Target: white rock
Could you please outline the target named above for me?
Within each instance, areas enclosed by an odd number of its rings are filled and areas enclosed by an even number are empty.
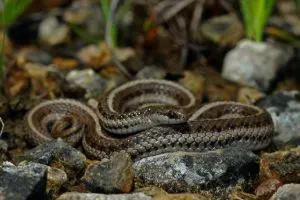
[[[223,77],[231,80],[239,82],[256,87],[264,91],[265,91],[269,88],[271,81],[275,78],[277,73],[281,66],[284,66],[294,54],[293,50],[291,46],[275,43],[271,43],[256,42],[248,40],[241,40],[235,48],[230,51],[226,56],[224,62],[222,74]]]
[[[60,24],[56,18],[54,17],[48,17],[42,21],[39,27],[39,37],[41,41],[49,45],[55,45],[63,43],[67,41],[68,40],[70,31],[68,26],[64,24]]]

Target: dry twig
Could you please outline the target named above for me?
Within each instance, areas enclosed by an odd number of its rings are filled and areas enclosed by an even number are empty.
[[[200,23],[202,17],[204,2],[205,4],[205,0],[197,0],[197,3],[196,3],[194,11],[193,10],[193,15],[190,26],[190,32],[191,34],[195,33],[198,29],[198,27]]]
[[[186,7],[191,4],[195,2],[197,0],[193,0],[177,1],[170,0],[168,1],[163,1],[157,5],[154,9],[155,13],[159,16],[159,23],[163,23],[163,22],[167,21],[173,17]],[[164,13],[161,15],[160,17],[160,13]]]

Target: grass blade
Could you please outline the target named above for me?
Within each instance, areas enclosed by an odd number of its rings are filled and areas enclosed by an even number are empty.
[[[240,3],[240,8],[243,16],[245,29],[247,37],[251,39],[253,39],[257,41],[261,41],[263,37],[263,35],[264,29],[271,14],[276,1],[277,0],[241,0]]]
[[[5,23],[2,25],[9,25],[15,21],[19,15],[23,14],[22,13],[26,8],[32,1],[33,0],[5,0],[4,3],[4,7],[2,12],[0,15],[3,15],[0,17],[4,19],[5,20],[1,23]]]

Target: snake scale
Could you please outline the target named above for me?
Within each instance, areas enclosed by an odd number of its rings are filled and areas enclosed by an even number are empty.
[[[191,112],[196,103],[194,95],[188,90],[172,81],[162,80],[145,79],[128,82],[114,89],[102,97],[95,109],[78,101],[67,99],[48,100],[33,107],[25,116],[25,130],[33,144],[39,144],[60,137],[69,144],[76,145],[80,140],[86,153],[92,157],[100,159],[109,155],[113,152],[127,151],[133,158],[137,159],[166,152],[183,151],[199,152],[214,149],[240,145],[251,150],[257,150],[265,147],[271,142],[274,124],[268,112],[261,108],[251,105],[228,101],[208,103]]]

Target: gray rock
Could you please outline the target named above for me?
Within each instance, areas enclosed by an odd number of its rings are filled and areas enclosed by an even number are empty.
[[[60,196],[57,200],[75,200],[73,199],[80,200],[96,200],[94,199],[101,200],[152,200],[152,198],[142,193],[123,194],[112,195],[108,195],[91,193],[84,193],[68,192],[70,193],[65,193]]]
[[[282,186],[277,190],[277,191],[271,198],[270,200],[300,200],[300,184],[287,184]]]
[[[86,91],[85,98],[99,97],[105,90],[107,87],[107,82],[98,75],[92,70],[91,69],[88,69],[84,70],[73,70],[66,75],[66,80],[72,85],[74,85],[74,87],[78,87],[82,88]]]
[[[9,162],[3,162],[2,166],[0,166],[0,199],[11,200],[15,200],[46,199],[46,193],[47,167],[41,164],[29,162],[23,162],[16,166]]]
[[[86,159],[85,155],[84,155],[79,151],[71,146],[65,143],[60,138],[50,142],[42,144],[26,152],[18,158],[18,161],[26,160],[43,164],[56,167],[59,166],[63,168],[69,177],[73,177],[77,175],[84,167]]]
[[[94,38],[104,37],[105,29],[105,20],[103,17],[103,15],[101,7],[97,4],[92,2],[86,1],[74,1],[64,12],[63,16],[65,20],[66,21],[72,24],[80,25],[80,27],[86,31],[89,35],[94,36],[98,36]]]
[[[243,40],[238,43],[237,47],[230,51],[226,56],[224,62],[222,74],[223,77],[231,80],[236,81],[253,86],[265,91],[269,88],[271,81],[275,78],[276,74],[280,68],[287,63],[294,53],[292,47],[287,45],[272,43],[260,43],[248,40]]]
[[[139,71],[136,75],[137,79],[147,79],[151,78],[158,79],[162,79],[166,76],[167,72],[163,68],[155,66],[147,66],[145,67]]]
[[[47,65],[51,64],[52,58],[53,57],[46,52],[38,49],[33,50],[29,51],[26,55],[27,60],[31,62],[35,62],[40,63],[46,65]]]
[[[90,191],[100,193],[127,193],[131,191],[133,183],[133,176],[132,161],[130,157],[127,153],[117,153],[112,156],[110,160],[104,159],[100,162],[90,165],[85,172],[83,179],[82,179],[85,185]]]
[[[279,147],[289,144],[290,145],[296,145],[294,146],[300,145],[300,105],[300,101],[297,100],[299,93],[295,91],[284,91],[279,93],[269,96],[257,102],[257,105],[266,108],[271,115],[275,126],[276,135],[273,139],[274,144]]]
[[[201,190],[208,190],[214,194],[219,195],[227,195],[234,187],[243,182],[247,186],[248,181],[256,177],[259,171],[259,161],[256,155],[246,150],[237,148],[231,148],[227,149],[223,149],[199,153],[178,152],[163,154],[156,156],[145,158],[134,163],[135,183],[136,187],[145,187],[153,185],[160,187],[169,192],[197,192]]]

